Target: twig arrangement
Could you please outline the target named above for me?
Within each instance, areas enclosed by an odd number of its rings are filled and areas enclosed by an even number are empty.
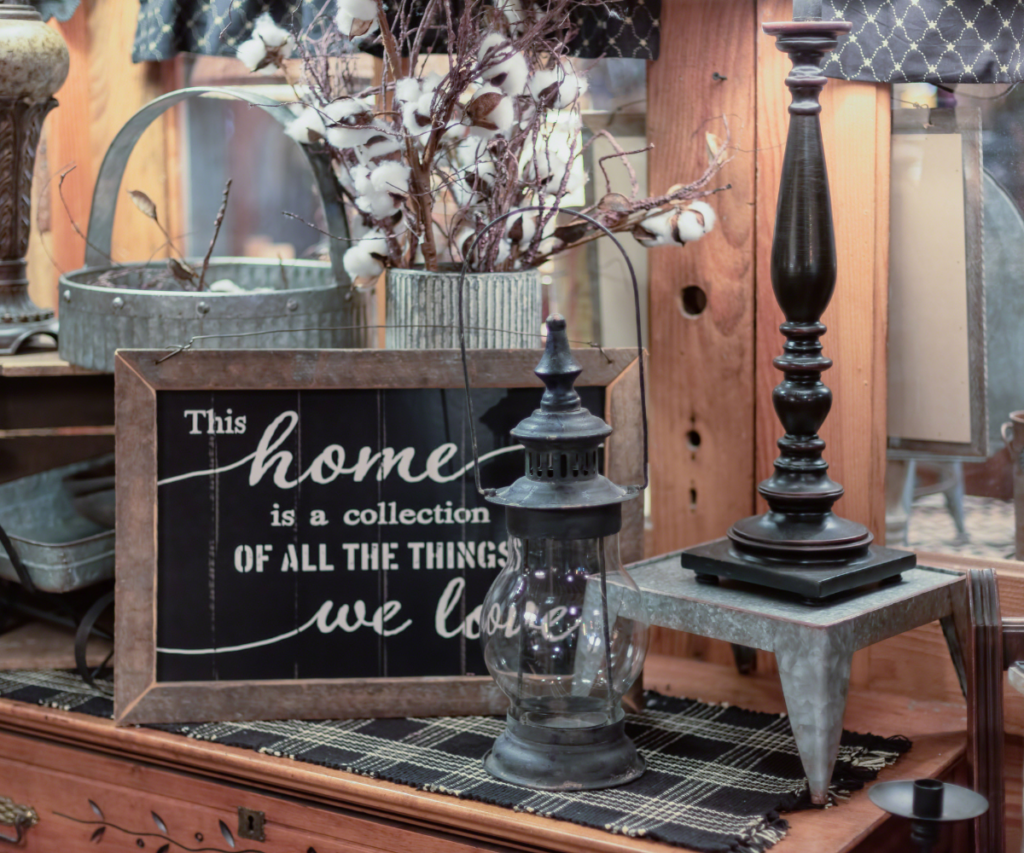
[[[283,70],[296,95],[295,117],[286,130],[297,142],[329,152],[340,189],[356,210],[353,242],[344,255],[345,269],[358,284],[373,280],[387,267],[423,266],[434,271],[446,263],[461,263],[476,234],[499,215],[535,204],[545,209],[508,218],[505,229],[493,229],[478,242],[469,261],[475,271],[511,270],[539,265],[557,253],[599,237],[603,232],[581,219],[556,228],[555,213],[583,184],[580,100],[586,89],[585,78],[567,57],[566,45],[574,35],[571,11],[583,5],[616,6],[614,0],[460,0],[337,0],[336,16],[294,36],[265,15],[256,21],[251,39],[239,46],[238,56],[253,72]],[[614,232],[630,231],[646,246],[681,244],[698,239],[714,227],[714,209],[702,199],[713,193],[712,180],[727,158],[728,139],[712,147],[706,172],[690,184],[681,184],[654,198],[641,199],[629,155],[603,130],[631,178],[630,195],[613,192],[601,157],[607,192],[588,212]],[[383,72],[378,86],[353,92],[350,79],[329,57],[350,54],[356,45],[383,51]],[[431,53],[446,56],[445,74],[432,71]],[[293,79],[289,56],[301,57],[299,79]]]

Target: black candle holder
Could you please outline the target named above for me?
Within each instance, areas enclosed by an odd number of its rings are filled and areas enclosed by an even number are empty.
[[[930,853],[938,842],[943,824],[971,820],[985,813],[990,805],[985,797],[967,788],[932,779],[920,779],[880,783],[870,788],[869,797],[874,804],[884,811],[911,821],[911,838],[922,853]]]
[[[850,23],[800,16],[797,20],[763,24],[764,33],[775,36],[777,48],[789,54],[794,67],[785,82],[791,91],[790,122],[782,172],[771,258],[772,289],[787,321],[779,327],[787,341],[773,365],[783,373],[783,380],[773,391],[774,408],[785,430],[773,475],[757,487],[770,511],[735,522],[727,537],[683,551],[682,564],[707,583],[726,578],[754,583],[798,594],[812,602],[875,582],[898,580],[901,572],[917,564],[913,554],[872,545],[872,534],[862,525],[834,514],[831,507],[843,494],[843,488],[828,476],[828,465],[822,454],[826,443],[817,435],[829,412],[833,395],[820,379],[833,362],[822,354],[820,338],[827,330],[820,320],[836,288],[837,264],[829,187],[819,119],[821,90],[827,82],[820,69],[825,55],[837,46],[839,35],[850,31]]]

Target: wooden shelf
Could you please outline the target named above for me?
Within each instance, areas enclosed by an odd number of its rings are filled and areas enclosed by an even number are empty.
[[[141,728],[115,728],[110,721],[0,699],[0,729],[27,734],[261,790],[367,814],[379,818],[518,849],[582,853],[625,853],[629,851],[680,851],[675,848],[455,798],[244,750]],[[966,710],[962,704],[920,701],[884,694],[853,691],[847,707],[846,728],[886,736],[901,734],[913,739],[913,750],[880,775],[884,779],[948,776],[965,751]],[[653,656],[645,671],[645,685],[659,691],[776,712],[785,708],[776,676],[740,676],[731,668],[684,659]],[[790,835],[772,850],[781,853],[841,853],[852,850],[885,822],[887,816],[871,804],[863,790],[836,808],[787,814],[791,827]],[[424,851],[441,851],[424,839]]]
[[[61,359],[56,350],[26,351],[15,355],[0,356],[0,377],[25,377],[91,375],[99,375],[103,372],[88,369],[73,365]]]
[[[74,647],[75,639],[73,630],[42,622],[27,622],[0,635],[0,676],[4,670],[33,669],[51,669],[70,670],[76,667]],[[112,642],[98,637],[92,637],[87,644],[87,665],[100,666],[112,650]]]

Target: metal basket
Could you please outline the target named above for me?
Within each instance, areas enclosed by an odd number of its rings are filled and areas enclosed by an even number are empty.
[[[138,287],[146,278],[164,270],[166,262],[158,261],[127,267],[110,266],[109,259],[115,207],[128,158],[144,130],[169,108],[187,99],[203,95],[236,98],[263,109],[284,125],[291,117],[278,104],[258,100],[244,90],[216,87],[194,87],[165,94],[142,108],[119,131],[102,161],[92,202],[84,269],[60,276],[59,354],[70,363],[97,370],[112,372],[116,348],[163,348],[184,344],[196,336],[219,336],[195,341],[192,346],[222,349],[261,347],[296,348],[328,347],[362,348],[374,345],[372,292],[353,286],[342,266],[343,242],[331,240],[330,263],[233,258],[214,259],[209,266],[207,281],[229,278],[245,290],[268,287],[278,288],[272,292],[230,293],[159,291]],[[327,155],[304,146],[320,192],[329,233],[347,234],[347,223]],[[102,276],[116,270],[123,286],[95,284]],[[257,331],[266,334],[240,337]]]

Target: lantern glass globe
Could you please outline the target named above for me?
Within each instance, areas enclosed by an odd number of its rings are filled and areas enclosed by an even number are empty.
[[[618,534],[596,538],[570,539],[509,537],[509,559],[490,589],[482,608],[481,635],[486,666],[510,701],[510,717],[526,725],[565,729],[608,726],[623,719],[621,700],[641,672],[648,642],[648,621],[638,589],[620,562]]]

